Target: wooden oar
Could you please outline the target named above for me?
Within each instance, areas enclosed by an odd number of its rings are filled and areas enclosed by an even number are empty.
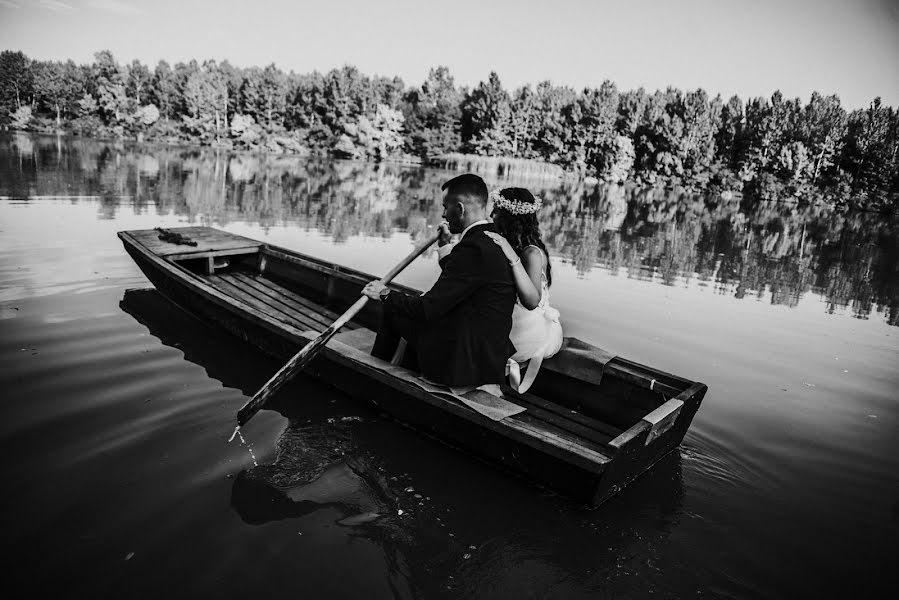
[[[239,426],[246,424],[281,387],[291,379],[310,362],[333,336],[365,306],[369,298],[363,295],[345,312],[324,331],[305,346],[282,367],[237,413],[237,418]],[[435,235],[423,242],[380,280],[381,284],[387,284],[430,246],[436,241],[439,236]]]

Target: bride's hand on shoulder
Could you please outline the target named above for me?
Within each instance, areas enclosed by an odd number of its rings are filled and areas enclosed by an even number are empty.
[[[511,262],[517,259],[518,257],[514,250],[505,238],[501,235],[495,232],[491,232],[483,232],[493,241],[498,245],[505,255],[507,259]]]

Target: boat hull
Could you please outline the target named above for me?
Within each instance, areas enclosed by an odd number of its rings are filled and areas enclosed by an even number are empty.
[[[607,500],[676,447],[683,438],[705,392],[705,385],[693,384],[678,395],[678,410],[661,415],[668,423],[643,419],[606,443],[604,454],[592,453],[589,459],[582,449],[572,450],[546,443],[539,436],[495,422],[463,406],[440,400],[410,382],[412,378],[385,367],[365,352],[333,340],[308,366],[305,375],[321,379],[347,394],[371,402],[403,423],[455,447],[460,448],[589,506],[596,506]],[[127,252],[150,281],[167,299],[209,324],[222,329],[280,361],[286,361],[316,336],[316,332],[266,321],[233,299],[211,289],[202,278],[173,265],[173,261],[156,255],[123,232],[122,238]],[[578,382],[563,381],[564,376],[541,372],[544,387],[565,386],[577,387]]]

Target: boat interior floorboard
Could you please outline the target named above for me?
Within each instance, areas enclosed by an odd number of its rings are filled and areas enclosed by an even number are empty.
[[[505,393],[507,399],[526,408],[526,412],[520,414],[528,416],[522,418],[532,419],[543,424],[545,429],[557,432],[562,432],[566,435],[590,441],[596,444],[603,445],[615,438],[621,430],[614,430],[607,424],[572,411],[531,394],[520,395]]]
[[[259,273],[245,270],[233,271],[235,277],[266,291],[266,293],[289,300],[296,308],[305,307],[313,311],[326,327],[341,315],[292,291]],[[350,323],[351,328],[356,326]]]
[[[248,305],[274,319],[301,330],[323,331],[339,316],[331,311],[280,286],[260,275],[237,271],[223,271],[216,274],[203,277],[207,282],[220,291]],[[357,327],[348,323],[347,329],[351,330]]]

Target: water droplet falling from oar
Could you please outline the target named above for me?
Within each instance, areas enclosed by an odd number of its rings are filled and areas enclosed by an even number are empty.
[[[254,466],[259,467],[254,453],[252,448],[245,440],[240,430],[240,426],[237,426],[228,441],[229,443],[234,440],[235,436],[239,437],[240,443],[246,446],[253,462]]]

